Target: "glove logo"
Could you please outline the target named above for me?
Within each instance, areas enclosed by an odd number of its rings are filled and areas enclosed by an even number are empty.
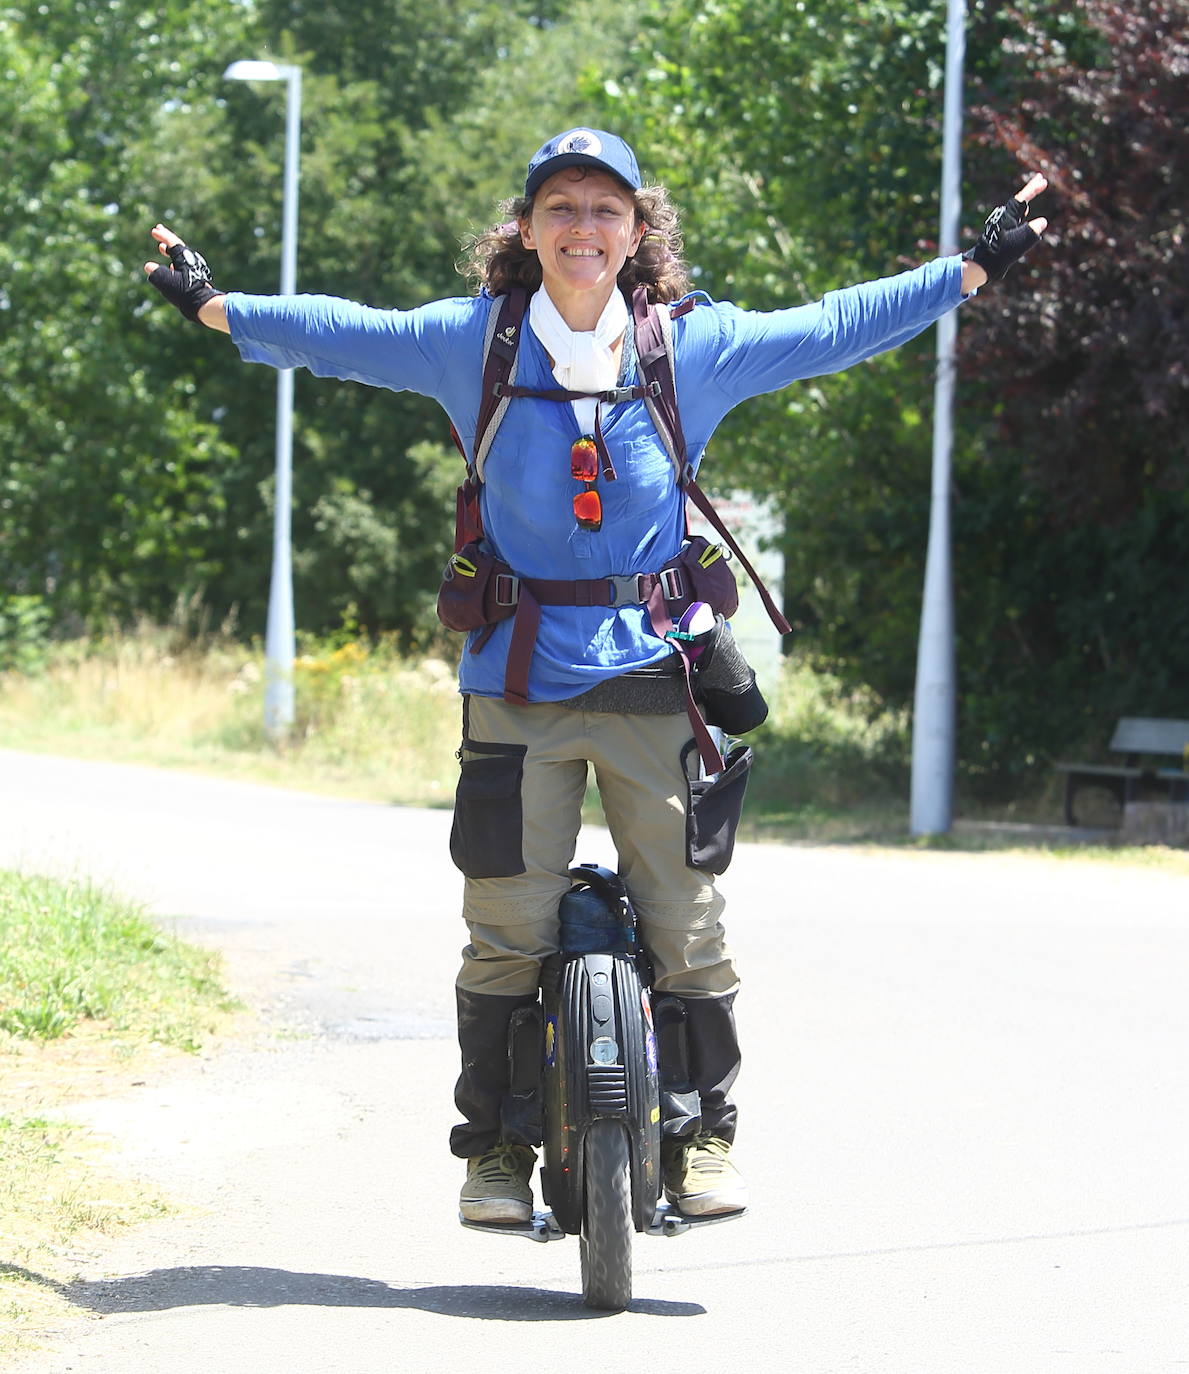
[[[1003,205],[996,208],[988,217],[984,226],[984,235],[990,248],[994,251],[998,249],[1001,236],[1001,222],[1007,211],[1007,207]]]

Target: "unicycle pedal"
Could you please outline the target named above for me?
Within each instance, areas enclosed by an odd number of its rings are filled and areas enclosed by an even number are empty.
[[[732,1211],[700,1216],[686,1215],[663,1199],[658,1204],[652,1220],[645,1233],[652,1236],[674,1237],[705,1226],[738,1220],[748,1214],[746,1207]]]
[[[497,1235],[522,1237],[542,1243],[564,1239],[566,1234],[557,1224],[551,1212],[535,1211],[531,1219],[524,1222],[486,1222],[470,1220],[459,1213],[460,1224],[465,1228]]]

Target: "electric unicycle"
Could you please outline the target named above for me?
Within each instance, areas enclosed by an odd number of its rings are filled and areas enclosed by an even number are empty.
[[[699,1108],[690,1084],[684,1041],[684,1011],[677,998],[653,998],[647,959],[637,943],[634,913],[622,878],[597,864],[570,869],[573,886],[560,906],[561,951],[543,965],[541,1003],[515,1011],[509,1030],[510,1089],[503,1108],[504,1137],[542,1146],[541,1192],[548,1209],[522,1225],[462,1221],[469,1228],[548,1241],[572,1234],[579,1237],[583,1300],[590,1309],[622,1310],[632,1299],[632,1234],[678,1235],[692,1227],[743,1216],[743,1212],[688,1219],[661,1200],[661,1130],[684,1135],[683,1122],[696,1127]]]

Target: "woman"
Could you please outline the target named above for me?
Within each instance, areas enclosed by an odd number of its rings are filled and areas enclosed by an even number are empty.
[[[463,781],[481,771],[487,790],[460,785],[452,852],[465,877],[464,912],[470,935],[456,983],[462,1070],[455,1099],[465,1119],[451,1133],[451,1150],[468,1163],[460,1210],[472,1220],[519,1222],[531,1216],[533,1150],[501,1133],[500,1106],[507,1088],[507,1029],[513,1010],[536,1000],[541,961],[557,949],[558,904],[567,890],[588,766],[593,765],[605,813],[660,990],[684,1002],[693,1080],[701,1102],[701,1127],[693,1138],[667,1139],[662,1149],[665,1191],[672,1204],[696,1216],[744,1207],[746,1188],[729,1155],[737,1118],[729,1093],[740,1063],[732,1007],[739,980],[720,925],[722,903],[710,877],[686,864],[683,751],[691,735],[681,693],[665,685],[672,646],[658,636],[642,603],[543,606],[528,671],[527,705],[503,696],[512,621],[489,626],[461,657]],[[653,301],[672,302],[688,291],[676,216],[662,188],[645,188],[629,145],[606,131],[575,129],[547,141],[529,162],[524,197],[508,204],[510,218],[476,240],[470,266],[485,292],[404,312],[371,309],[327,297],[268,297],[218,293],[203,260],[161,224],[151,231],[170,266],[146,263],[151,282],[190,318],[230,334],[244,359],[430,395],[444,407],[468,452],[474,449],[491,297],[520,284],[533,290],[518,350],[518,386],[581,393],[567,402],[522,395],[508,405],[486,459],[479,501],[486,546],[523,578],[587,581],[660,569],[683,547],[685,501],[643,399],[599,407],[584,395],[639,381],[633,323],[624,292],[641,283]],[[912,338],[1034,245],[1046,223],[1026,224],[1028,203],[1046,184],[1037,177],[992,217],[974,250],[886,279],[835,292],[813,305],[761,314],[706,301],[671,322],[676,385],[689,459],[695,468],[714,429],[731,407],[751,396],[845,367]],[[594,433],[610,468],[575,484],[577,441]]]

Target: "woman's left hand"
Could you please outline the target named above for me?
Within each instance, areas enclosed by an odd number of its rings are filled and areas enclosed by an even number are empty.
[[[1047,178],[1036,172],[1014,197],[998,208],[987,218],[977,243],[963,255],[962,290],[967,294],[991,280],[999,280],[1017,260],[1038,243],[1049,222],[1044,218],[1029,220],[1030,202],[1048,186]]]

